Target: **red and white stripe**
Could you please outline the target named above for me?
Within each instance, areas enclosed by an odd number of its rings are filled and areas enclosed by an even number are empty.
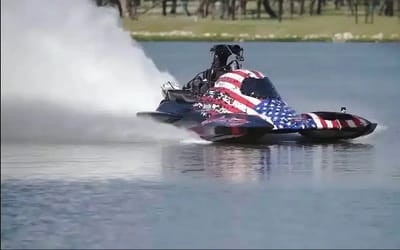
[[[221,100],[218,100],[211,97],[206,98],[202,98],[205,102],[218,104],[222,106],[226,109],[234,113],[242,112],[253,115],[260,115],[256,110],[255,112],[254,107],[260,103],[260,100],[250,97],[239,94],[238,93],[223,87],[219,87],[217,88],[213,88],[213,90],[217,91],[225,95],[226,97]]]
[[[214,90],[231,97],[232,98],[223,98],[222,100],[218,100],[211,98],[204,99],[205,102],[216,104],[221,106],[224,112],[233,113],[243,112],[252,115],[257,115],[264,119],[273,125],[272,119],[268,117],[260,114],[253,108],[261,102],[261,101],[255,98],[241,94],[240,88],[243,80],[250,77],[260,79],[264,78],[263,74],[257,71],[253,71],[241,69],[239,70],[235,70],[228,73],[224,74],[218,78],[214,85],[215,86],[209,90]]]
[[[319,129],[333,129],[352,128],[363,127],[367,125],[368,123],[367,121],[361,118],[356,116],[352,116],[352,119],[344,120],[338,120],[340,119],[332,120],[327,120],[322,118],[316,114],[314,113],[307,113],[314,121]]]
[[[242,83],[245,78],[250,77],[249,73],[255,74],[248,70],[244,70],[235,70],[231,72],[224,74],[215,82],[213,90],[216,90],[230,96],[237,101],[242,104],[252,109],[261,102],[259,99],[247,96],[246,96],[241,93],[240,88]]]
[[[317,128],[325,128],[324,125],[324,123],[323,125],[319,116],[313,113],[307,113],[307,115],[311,117],[313,119],[317,126]],[[326,127],[326,124],[325,125]]]
[[[355,128],[358,127],[365,127],[368,123],[367,121],[359,117],[353,116],[354,117],[350,120],[342,120],[341,123],[342,125],[343,123],[345,127]]]
[[[368,122],[364,119],[357,116],[353,116],[353,120],[357,126],[367,126],[368,124]]]
[[[230,90],[240,95],[241,95],[240,87],[241,87],[243,80],[250,77],[260,79],[264,78],[263,74],[257,71],[253,71],[242,69],[238,70],[234,70],[228,73],[226,73],[220,76],[217,80],[214,85],[214,87],[219,88],[225,88]]]
[[[240,93],[240,88],[244,79],[251,77],[248,70],[235,70],[228,73],[226,73],[220,76],[217,80],[214,85],[216,87],[223,87],[229,89],[238,93]]]
[[[245,78],[251,77],[252,78],[261,79],[265,77],[261,72],[254,70],[250,71],[250,70],[243,69],[239,69],[237,70],[233,70],[232,73],[238,74],[244,77]]]

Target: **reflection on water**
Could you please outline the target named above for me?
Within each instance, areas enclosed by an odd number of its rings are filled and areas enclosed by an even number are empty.
[[[158,144],[145,144],[141,143],[127,144],[93,145],[3,145],[1,158],[2,180],[11,179],[81,179],[113,179],[117,178],[159,181],[182,177],[207,178],[222,178],[226,180],[237,182],[257,182],[262,181],[292,183],[319,183],[333,181],[357,181],[366,179],[378,181],[381,173],[378,166],[375,146],[370,144],[351,142],[347,142],[323,144],[313,144],[286,141],[269,145],[251,145],[180,143],[166,142]]]
[[[290,143],[283,143],[271,145],[248,145],[244,146],[230,145],[217,145],[213,144],[207,145],[169,145],[162,148],[162,162],[164,175],[175,174],[179,172],[186,174],[199,175],[204,175],[212,177],[221,177],[236,181],[253,181],[270,180],[274,178],[290,178],[290,176],[313,176],[315,181],[319,181],[328,180],[338,175],[347,175],[354,173],[358,175],[373,174],[375,167],[374,161],[375,157],[374,145],[358,143],[342,142],[340,143],[318,144]]]
[[[118,145],[34,145],[28,146],[8,145],[2,148],[2,236],[4,247],[25,248],[110,248],[181,248],[187,246],[199,248],[291,248],[352,247],[356,248],[376,247],[378,242],[390,247],[398,246],[398,242],[399,200],[398,190],[381,185],[371,188],[370,183],[379,180],[380,173],[377,147],[369,144],[346,142],[331,144],[311,144],[286,141],[269,145],[190,144],[166,142],[147,144],[142,143]],[[383,178],[381,184],[397,182],[394,178]],[[353,183],[355,188],[347,188],[349,183]],[[38,176],[40,181],[33,180]]]

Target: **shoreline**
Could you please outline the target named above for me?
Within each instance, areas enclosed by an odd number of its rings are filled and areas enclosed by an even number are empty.
[[[222,34],[211,33],[196,34],[189,32],[148,32],[144,31],[140,32],[130,32],[131,37],[137,41],[173,42],[340,42],[373,43],[400,43],[400,34],[393,34],[389,37],[384,37],[381,33],[370,36],[362,35],[361,36],[357,35],[355,36],[348,32],[342,33],[337,33],[333,35],[319,34],[311,34],[302,36],[294,35],[290,35],[280,36],[272,34],[266,35],[256,35],[242,34],[238,35],[222,33]]]
[[[342,16],[326,15],[328,16],[310,16],[296,17],[280,22],[268,19],[218,20],[168,16],[163,17],[157,16],[145,16],[137,20],[123,19],[123,27],[133,38],[139,41],[192,41],[213,42],[220,41],[249,42],[253,41],[258,42],[367,42],[371,43],[388,42],[400,42],[400,19],[396,18],[382,17],[376,18],[373,24],[367,23],[355,24],[353,18]]]

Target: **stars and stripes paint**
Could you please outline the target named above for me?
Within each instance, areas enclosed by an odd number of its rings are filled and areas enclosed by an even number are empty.
[[[307,114],[302,114],[303,119],[311,120],[316,124],[312,127],[314,127],[318,129],[337,129],[342,130],[340,129],[355,128],[364,127],[368,125],[368,121],[360,117],[354,115],[350,115],[345,119],[324,119],[319,115],[315,113],[305,113]]]
[[[215,83],[214,87],[208,90],[205,95],[201,97],[199,106],[203,115],[209,117],[215,114],[224,113],[241,113],[258,116],[270,123],[274,125],[274,130],[280,130],[284,129],[289,130],[314,129],[339,129],[363,127],[368,125],[368,121],[356,116],[348,116],[348,119],[334,120],[323,119],[317,112],[297,115],[295,110],[288,106],[284,101],[279,98],[269,98],[262,100],[242,94],[240,88],[243,80],[249,77],[263,80],[264,76],[261,72],[241,69],[232,71],[221,76]]]
[[[243,113],[255,115],[259,115],[253,108],[261,102],[259,99],[243,95],[240,90],[242,82],[245,78],[250,77],[260,79],[264,77],[261,72],[240,69],[232,71],[223,75],[215,82],[214,87],[209,89],[201,99],[202,109],[203,114],[207,115],[211,115],[215,113]]]
[[[274,99],[266,99],[261,102],[254,109],[260,114],[270,118],[272,122],[276,129],[300,129],[304,127],[302,120],[296,119],[297,115],[295,111],[284,102],[282,100]]]

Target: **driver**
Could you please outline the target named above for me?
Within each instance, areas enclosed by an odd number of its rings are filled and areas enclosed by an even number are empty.
[[[223,74],[228,72],[232,70],[241,68],[239,61],[243,61],[243,49],[238,45],[228,45],[220,44],[215,46],[210,50],[213,54],[213,60],[210,68],[198,74],[182,88],[189,91],[196,95],[200,95],[206,92],[209,88],[213,87],[216,80]],[[232,54],[235,58],[228,63],[228,59]]]

